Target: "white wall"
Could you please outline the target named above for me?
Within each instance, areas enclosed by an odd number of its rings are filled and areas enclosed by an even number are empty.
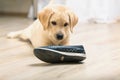
[[[95,18],[95,21],[103,23],[106,22],[104,23],[109,22],[107,23],[111,22],[115,22],[114,21],[118,16],[120,19],[120,0],[56,0],[57,3],[65,4],[72,9],[73,9],[74,12],[78,15],[80,23],[81,22],[87,22],[92,19],[94,20]],[[0,0],[0,11],[9,12],[16,12],[25,13],[30,12],[30,10],[31,0]],[[50,0],[38,0],[38,12],[46,5],[48,4]],[[28,16],[33,16],[33,15],[29,13],[30,15]],[[33,10],[31,10],[31,13],[33,13]]]
[[[108,23],[115,22],[115,20],[118,16],[120,19],[120,0],[67,0],[67,1],[66,5],[70,7],[70,8],[74,10],[75,13],[79,16],[79,20],[82,22],[88,22],[89,20],[93,20],[97,22],[104,23]]]
[[[87,22],[93,22],[91,21],[95,22],[104,23],[108,23],[115,22],[118,17],[120,18],[120,0],[56,0],[56,2],[64,4],[71,8],[74,12],[78,15],[80,23],[81,22],[85,22],[89,23]],[[40,11],[42,7],[48,4],[49,0],[39,0],[38,4],[38,8],[39,10],[37,11]]]

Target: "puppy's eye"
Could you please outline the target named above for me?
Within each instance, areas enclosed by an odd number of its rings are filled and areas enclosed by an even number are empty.
[[[50,22],[53,24],[51,25],[56,25],[58,24],[54,21]]]
[[[68,23],[66,23],[65,22],[64,27],[68,26]]]

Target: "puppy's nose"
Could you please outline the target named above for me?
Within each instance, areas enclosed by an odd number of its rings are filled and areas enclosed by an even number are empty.
[[[64,36],[62,33],[58,33],[56,36],[56,37],[58,40],[62,40]]]

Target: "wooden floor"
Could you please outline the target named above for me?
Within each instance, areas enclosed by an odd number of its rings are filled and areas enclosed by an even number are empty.
[[[27,18],[13,17],[1,17],[0,15],[0,80],[120,80],[120,23],[114,24],[81,24],[79,23],[75,29],[74,27],[74,31],[71,37],[71,45],[76,44],[80,44],[84,45],[86,52],[87,59],[83,61],[83,64],[78,63],[78,64],[73,63],[69,64],[49,64],[41,61],[36,58],[33,54],[33,49],[26,43],[16,39],[7,39],[5,35],[9,32],[18,30],[23,29],[32,23],[32,20],[26,19]]]

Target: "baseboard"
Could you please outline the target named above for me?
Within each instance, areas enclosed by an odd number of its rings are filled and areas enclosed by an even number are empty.
[[[23,13],[15,12],[0,12],[0,15],[5,16],[18,16],[23,17],[27,17],[27,13]]]

